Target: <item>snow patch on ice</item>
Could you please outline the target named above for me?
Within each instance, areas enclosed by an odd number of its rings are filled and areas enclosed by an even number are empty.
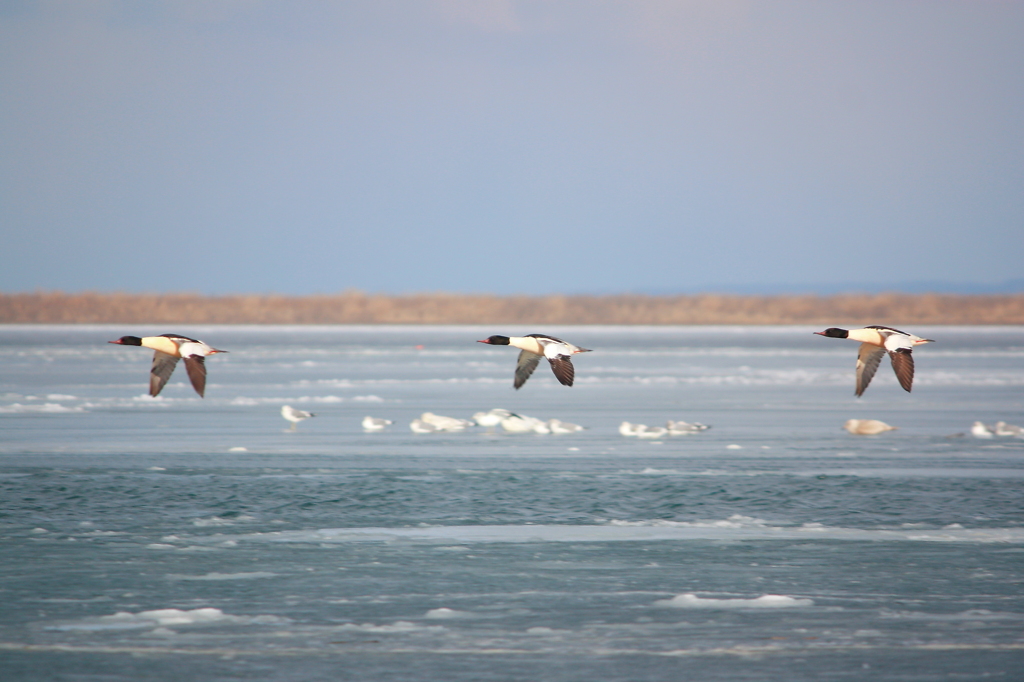
[[[192,519],[192,525],[199,527],[206,527],[229,526],[233,525],[239,521],[249,521],[255,518],[248,515],[240,515],[232,519],[225,518],[216,516],[208,518]]]
[[[169,574],[165,577],[172,580],[193,581],[224,581],[254,579],[277,577],[277,573],[261,571],[254,572],[224,573],[213,572],[202,575]]]
[[[637,521],[613,520],[609,521],[610,526],[634,527],[699,528],[770,528],[769,523],[763,519],[735,514],[724,520],[694,521],[690,522],[682,521],[674,521],[661,519]]]
[[[807,607],[813,606],[813,599],[795,598],[783,595],[774,595],[766,594],[753,599],[733,598],[716,599],[712,598],[701,598],[692,593],[687,593],[665,600],[657,600],[653,605],[658,607],[694,609],[769,609]]]
[[[337,630],[364,632],[378,634],[419,632],[442,632],[447,629],[442,626],[425,626],[406,621],[397,621],[391,625],[359,624],[351,623],[338,626]]]
[[[267,624],[278,624],[292,622],[287,618],[269,615],[245,616],[228,615],[216,608],[199,608],[194,610],[164,609],[144,611],[138,613],[118,612],[112,615],[102,616],[48,626],[46,630],[75,631],[132,630],[190,626]]]
[[[7,406],[0,407],[0,413],[22,414],[23,413],[44,413],[48,414],[69,413],[82,413],[86,411],[82,406],[69,407],[56,403],[45,403],[37,405],[27,405],[18,403],[14,403]]]
[[[424,617],[430,619],[454,619],[469,618],[473,617],[473,614],[463,611],[456,610],[444,607],[428,610]]]

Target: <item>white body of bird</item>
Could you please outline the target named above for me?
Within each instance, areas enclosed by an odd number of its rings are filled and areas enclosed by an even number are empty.
[[[844,424],[843,428],[853,435],[876,435],[888,431],[897,429],[897,427],[892,426],[878,420],[868,419],[850,419]]]
[[[282,417],[291,422],[291,430],[295,430],[298,423],[306,419],[316,416],[315,414],[294,408],[288,404],[281,407],[281,413]]]
[[[547,423],[550,432],[554,434],[564,434],[573,433],[584,430],[584,427],[576,424],[566,422],[556,419],[550,419]]]
[[[474,425],[474,421],[439,415],[430,412],[426,412],[420,415],[419,419],[424,422],[431,424],[439,430],[452,432],[463,431],[467,428]]]
[[[995,435],[1005,437],[1024,437],[1024,428],[1014,425],[1008,424],[1004,421],[1000,421],[995,424],[994,429]]]
[[[523,415],[511,415],[501,421],[501,426],[506,432],[515,433],[520,433],[537,432],[537,428],[539,424],[546,424],[542,421],[536,418]]]
[[[410,424],[410,429],[413,433],[422,434],[439,432],[442,430],[433,424],[426,422],[421,419],[414,419]]]
[[[977,438],[988,439],[993,438],[994,434],[989,428],[989,427],[980,421],[975,421],[971,428],[971,435]]]
[[[389,425],[393,423],[391,420],[380,418],[376,418],[371,416],[367,416],[362,419],[361,425],[364,430],[370,432],[375,432],[382,431]]]
[[[635,435],[639,438],[644,439],[659,439],[668,435],[668,429],[661,427],[651,427],[644,425],[640,425]]]
[[[683,421],[675,421],[669,420],[666,424],[666,428],[670,436],[685,435],[691,435],[711,428],[706,425],[698,423],[690,423]]]
[[[495,408],[486,412],[477,412],[472,417],[477,425],[490,428],[499,426],[502,420],[514,414],[510,411],[502,408]]]
[[[638,424],[634,424],[627,421],[623,421],[618,428],[620,434],[629,437],[636,436],[639,430],[646,429],[646,425]]]

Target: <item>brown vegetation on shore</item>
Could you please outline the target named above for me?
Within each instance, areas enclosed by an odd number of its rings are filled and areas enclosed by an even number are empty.
[[[31,292],[0,295],[0,323],[321,324],[521,324],[806,324],[842,326],[864,324],[1024,324],[1024,295],[994,295],[898,294],[815,296],[746,296],[705,294],[685,296],[614,295],[606,296],[507,296],[450,294],[372,295],[359,292],[310,296],[161,294]]]

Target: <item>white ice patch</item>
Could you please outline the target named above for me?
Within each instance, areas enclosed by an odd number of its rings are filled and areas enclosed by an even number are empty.
[[[254,519],[254,517],[246,515],[240,515],[232,519],[228,519],[221,517],[215,517],[196,519],[191,520],[193,525],[199,527],[205,527],[228,526],[233,525],[238,521],[249,521]]]
[[[535,626],[527,629],[525,633],[529,635],[540,636],[545,636],[554,635],[560,632],[550,627],[539,626]]]
[[[933,613],[906,611],[894,611],[883,609],[879,614],[882,618],[893,619],[940,621],[987,621],[1020,620],[1024,619],[1024,615],[1010,612],[995,612],[984,609],[970,609],[965,611],[953,613]]]
[[[11,405],[0,407],[0,413],[44,413],[48,414],[69,413],[82,413],[86,410],[82,406],[69,407],[56,403],[47,403],[36,405],[26,405],[18,403],[13,403]]]
[[[341,396],[329,395],[324,396],[273,397],[265,397],[257,398],[245,396],[239,396],[228,401],[228,404],[237,406],[278,405],[282,403],[311,404],[332,404],[345,402],[347,399]],[[347,400],[356,400],[354,398]]]
[[[183,402],[190,399],[177,399],[160,396],[153,397],[145,394],[127,398],[104,398],[86,401],[80,405],[84,408],[95,409],[123,409],[127,408],[134,409],[141,407],[149,407],[168,408],[176,402]]]
[[[222,573],[213,572],[201,575],[168,574],[166,577],[171,580],[192,581],[228,581],[254,579],[276,577],[278,574],[271,572],[256,571],[258,572]]]
[[[181,400],[165,396],[152,396],[148,394],[139,394],[131,398],[131,400],[140,403],[167,403],[176,400]]]
[[[673,608],[731,610],[738,609],[770,609],[808,607],[813,606],[813,600],[779,595],[766,594],[753,599],[733,598],[718,599],[710,598],[701,598],[692,593],[678,595],[671,599],[655,601],[653,605],[657,607]]]
[[[348,388],[353,386],[353,384],[350,380],[344,379],[323,379],[319,380],[299,380],[292,382],[292,386],[308,387],[309,386],[326,386]]]
[[[223,625],[278,624],[292,622],[287,618],[269,615],[247,616],[237,616],[226,614],[216,608],[200,608],[195,610],[164,609],[138,612],[140,613],[118,612],[112,615],[90,618],[48,626],[47,630],[73,631],[138,630],[173,627]]]
[[[359,624],[350,623],[338,626],[337,630],[365,632],[367,633],[382,634],[406,633],[417,632],[442,632],[446,629],[442,626],[425,626],[405,621],[398,621],[389,625]]]
[[[764,520],[734,514],[730,519],[686,522],[666,520],[632,521],[611,521],[606,525],[513,525],[445,526],[406,528],[371,527],[277,531],[230,536],[219,535],[207,538],[193,538],[194,542],[211,544],[231,542],[308,543],[322,545],[373,542],[383,543],[410,542],[450,546],[477,543],[674,541],[709,540],[805,540],[809,537],[832,540],[904,542],[911,541],[988,543],[1024,543],[1024,528],[947,529],[930,531],[899,529],[869,529],[832,527],[816,524],[797,526],[770,525]],[[230,525],[230,521],[222,520],[207,525]]]
[[[456,610],[444,607],[428,610],[424,617],[428,619],[455,619],[470,618],[474,615],[468,612]]]
[[[738,514],[734,514],[727,519],[689,522],[665,520],[661,519],[646,521],[634,521],[612,520],[608,523],[613,526],[636,527],[699,528],[770,528],[769,523],[762,519]]]

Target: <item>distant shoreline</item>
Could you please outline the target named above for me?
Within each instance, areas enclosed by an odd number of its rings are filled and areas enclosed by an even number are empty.
[[[443,294],[376,295],[357,292],[308,296],[250,295],[205,296],[191,293],[157,294],[37,292],[0,294],[0,323],[68,324],[109,323],[140,324],[534,324],[679,325],[736,325],[815,324],[837,326],[864,324],[913,325],[918,324],[987,325],[1024,324],[1024,294],[990,295],[918,294],[887,293],[875,294],[750,296],[706,294],[682,296],[626,295],[586,296],[500,296],[481,294]]]

